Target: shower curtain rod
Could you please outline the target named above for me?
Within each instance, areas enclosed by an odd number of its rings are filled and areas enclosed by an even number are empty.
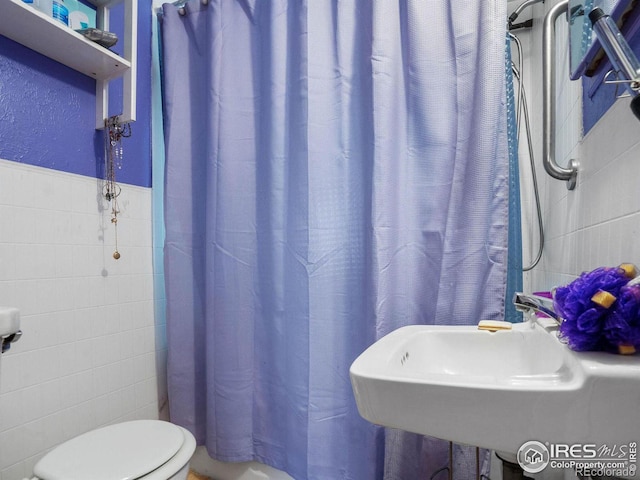
[[[171,3],[178,8],[178,13],[182,16],[186,15],[186,11],[185,6],[188,1],[189,0],[178,0]],[[201,4],[206,6],[209,2],[209,0],[200,0]]]
[[[171,3],[175,6],[178,7],[184,7],[188,1],[189,0],[177,0]],[[201,0],[201,2],[203,5],[207,5],[209,2],[209,0]]]

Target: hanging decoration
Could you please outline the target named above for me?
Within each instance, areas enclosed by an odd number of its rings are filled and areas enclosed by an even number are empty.
[[[118,250],[118,215],[120,211],[118,204],[118,198],[121,192],[121,188],[116,181],[116,171],[121,169],[123,164],[123,153],[122,138],[127,138],[131,136],[131,128],[130,123],[120,124],[118,116],[113,116],[105,120],[106,133],[105,138],[105,175],[104,196],[111,206],[111,222],[114,226],[115,236],[115,250],[113,254],[113,258],[118,260],[121,256]]]

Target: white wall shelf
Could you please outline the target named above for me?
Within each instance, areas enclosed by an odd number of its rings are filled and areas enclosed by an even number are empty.
[[[0,34],[5,36],[29,48],[93,78],[106,80],[122,76],[130,66],[129,62],[109,50],[90,41],[61,23],[32,8],[20,0],[0,0]]]
[[[0,34],[9,38],[37,52],[97,80],[96,128],[104,128],[105,120],[108,116],[108,82],[114,78],[124,77],[124,99],[123,112],[120,119],[122,123],[135,121],[135,106],[136,90],[135,86],[137,41],[137,0],[90,0],[97,8],[98,27],[108,31],[110,6],[125,1],[125,19],[124,58],[105,48],[91,41],[55,20],[36,10],[21,0],[0,0]]]

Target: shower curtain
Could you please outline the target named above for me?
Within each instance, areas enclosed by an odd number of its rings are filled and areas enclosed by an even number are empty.
[[[501,319],[504,311],[507,253],[508,186],[504,62],[506,0],[445,1],[437,0],[209,0],[190,0],[181,15],[173,4],[162,7],[163,88],[166,158],[165,227],[165,269],[167,288],[168,377],[171,420],[190,429],[212,457],[225,461],[259,460],[289,473],[296,480],[426,479],[448,464],[448,443],[372,425],[358,415],[349,379],[349,366],[358,355],[384,334],[407,324],[474,324],[480,319]],[[456,446],[454,478],[475,478],[475,451]]]

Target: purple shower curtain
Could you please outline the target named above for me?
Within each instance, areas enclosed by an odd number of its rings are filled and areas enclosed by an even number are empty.
[[[392,330],[407,324],[474,324],[480,319],[503,318],[506,272],[508,177],[504,68],[506,0],[445,1],[435,0],[209,0],[190,0],[181,16],[173,5],[164,5],[162,32],[166,156],[165,245],[170,410],[172,420],[190,429],[213,457],[225,461],[258,460],[290,473],[297,480],[425,479],[448,463],[446,443],[372,425],[358,416],[349,380],[349,364],[371,343]],[[475,458],[463,447],[456,448],[454,478],[466,479],[475,476]]]

